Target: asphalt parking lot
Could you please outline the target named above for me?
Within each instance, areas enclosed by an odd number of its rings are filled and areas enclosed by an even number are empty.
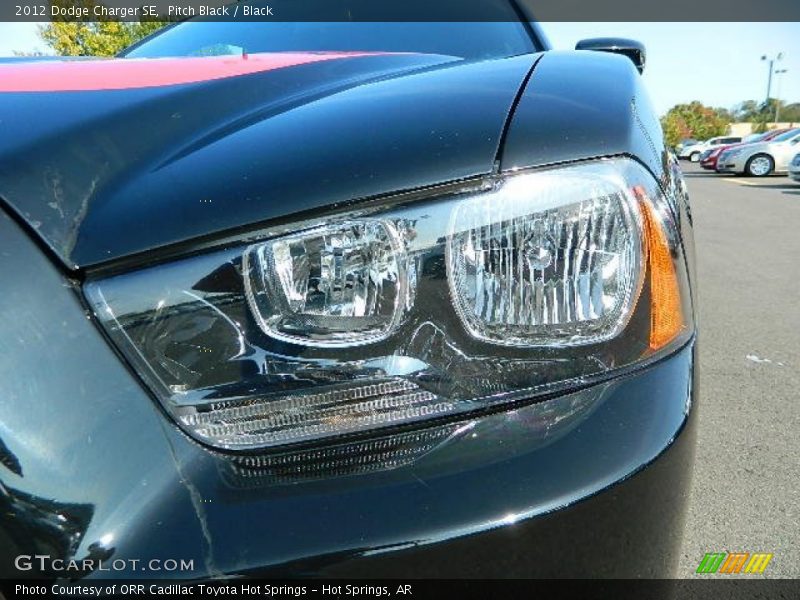
[[[770,577],[800,577],[800,347],[800,186],[783,175],[759,179],[718,175],[684,161],[683,166],[691,196],[697,251],[699,299],[699,384],[700,388],[698,444],[692,494],[678,577],[692,577],[705,552],[774,552],[774,557],[763,575]]]

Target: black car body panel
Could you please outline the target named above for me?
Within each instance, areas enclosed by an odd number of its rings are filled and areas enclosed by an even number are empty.
[[[133,567],[85,576],[203,578],[228,575],[376,577],[670,577],[679,548],[693,457],[696,398],[695,338],[659,360],[607,382],[451,422],[394,431],[326,447],[240,456],[213,451],[182,434],[106,339],[85,304],[79,284],[96,269],[143,266],[172,246],[191,252],[244,231],[347,204],[518,169],[607,156],[627,155],[644,164],[667,191],[682,184],[631,61],[601,52],[541,53],[473,62],[432,55],[388,55],[356,58],[196,84],[122,91],[0,94],[0,116],[7,133],[0,140],[0,195],[13,219],[0,211],[0,277],[11,284],[0,297],[0,515],[0,560],[0,577],[42,575],[13,569],[15,556],[45,554],[64,559],[180,559],[194,562],[191,572],[143,572]],[[687,203],[674,206],[692,274],[691,213]],[[55,261],[36,244],[46,243]]]
[[[468,63],[448,57],[409,54],[348,58],[201,83],[143,89],[48,93],[0,93],[0,114],[15,114],[0,142],[0,195],[18,211],[68,265],[86,267],[166,245],[260,223],[308,210],[492,172],[503,128],[516,95],[538,55]]]
[[[667,157],[657,118],[652,110],[639,76],[630,60],[622,56],[590,51],[570,52],[549,51],[540,61],[516,108],[502,155],[502,170],[509,170],[603,156],[627,154],[640,159],[656,176],[663,172]]]

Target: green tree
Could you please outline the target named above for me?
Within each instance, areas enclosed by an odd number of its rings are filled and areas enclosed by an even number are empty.
[[[679,104],[670,109],[661,120],[662,127],[668,144],[674,146],[682,139],[693,138],[702,140],[727,133],[730,122],[730,115],[723,113],[718,109],[707,107],[697,101],[686,104]]]
[[[787,104],[786,102],[771,97],[769,100],[761,103],[751,100],[746,101],[739,104],[733,109],[733,115],[736,121],[741,122],[752,122],[754,125],[754,131],[759,132],[766,131],[768,124],[774,122],[777,108],[780,107],[778,113],[779,122],[795,122],[800,121],[800,103]]]
[[[734,120],[733,115],[730,110],[722,107],[718,107],[713,109],[717,116],[729,123]]]
[[[49,23],[39,27],[39,37],[59,55],[78,56],[114,56],[125,48],[163,27],[168,22],[155,20],[148,20],[136,22],[124,22],[112,17],[94,17],[94,7],[102,5],[94,0],[52,0],[52,4],[56,5],[84,7],[89,9],[90,20],[80,20]]]
[[[759,111],[759,105],[757,101],[753,100],[749,100],[738,103],[732,110],[733,119],[737,122],[750,122],[754,120]]]
[[[780,120],[783,122],[790,122],[795,123],[800,122],[800,103],[795,102],[781,107],[780,114]]]
[[[757,111],[752,114],[750,120],[754,123],[753,132],[760,133],[767,131],[769,123],[774,122],[776,115],[776,110],[780,107],[781,115],[785,104],[784,102],[774,98],[770,98],[759,105]],[[783,120],[782,115],[780,119]]]
[[[684,119],[678,114],[672,111],[661,119],[661,123],[668,146],[675,146],[682,140],[687,139],[692,137],[692,133],[691,129]]]

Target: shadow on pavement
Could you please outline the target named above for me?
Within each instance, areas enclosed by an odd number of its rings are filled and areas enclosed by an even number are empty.
[[[693,171],[685,171],[684,169],[683,173],[684,177],[690,178],[705,177],[714,177],[722,175],[712,171],[705,172]]]
[[[750,181],[751,183],[750,187],[755,187],[765,189],[783,190],[792,191],[796,191],[800,190],[800,186],[793,184],[776,183],[762,182],[764,183],[758,182],[758,183],[752,179],[746,180],[743,181]]]

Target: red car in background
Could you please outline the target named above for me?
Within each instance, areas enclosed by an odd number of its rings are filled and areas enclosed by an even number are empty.
[[[743,138],[742,142],[735,144],[730,144],[705,151],[701,156],[699,162],[701,167],[708,170],[716,170],[718,157],[723,151],[736,146],[763,141],[767,141],[789,130],[786,128],[769,131],[765,133],[751,135]]]

